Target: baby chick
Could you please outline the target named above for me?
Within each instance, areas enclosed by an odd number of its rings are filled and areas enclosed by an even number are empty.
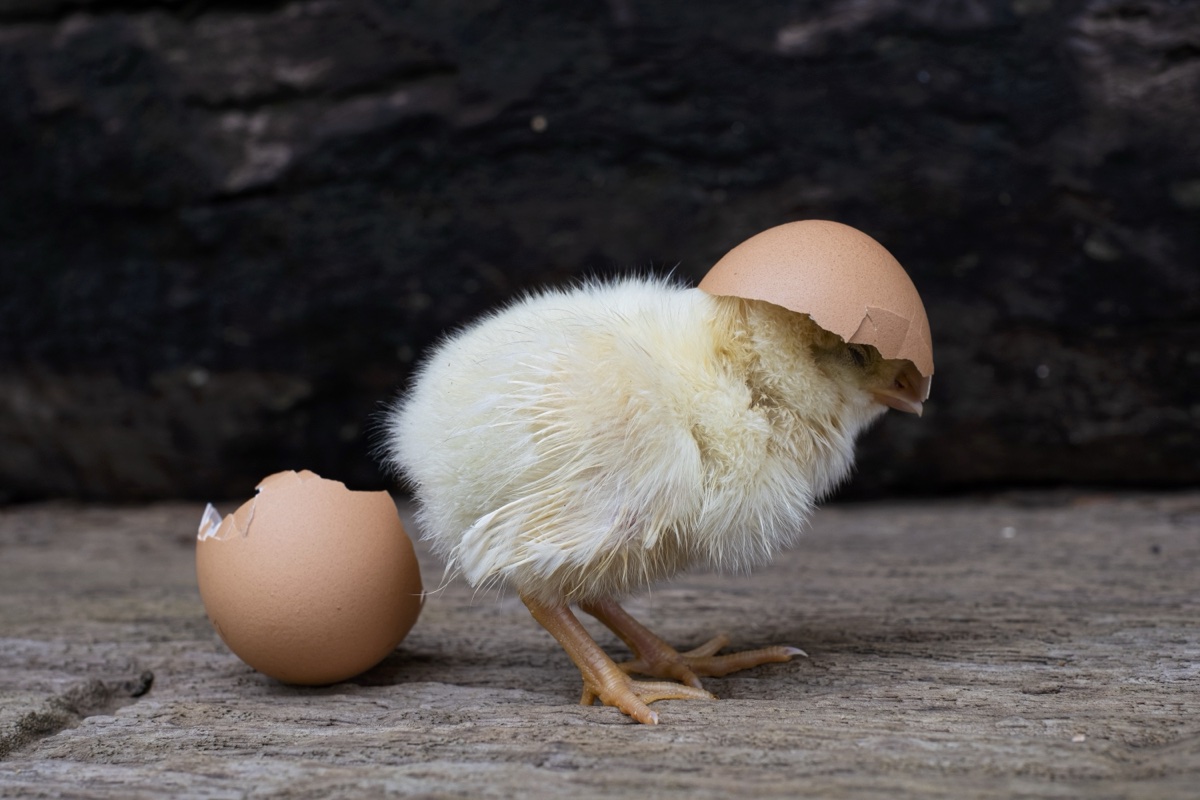
[[[814,503],[849,473],[855,437],[890,407],[920,414],[926,385],[909,360],[885,360],[873,346],[845,343],[803,315],[763,301],[719,296],[657,280],[631,278],[532,295],[448,338],[433,352],[387,418],[386,458],[408,480],[419,503],[418,521],[436,551],[473,586],[504,583],[515,588],[532,614],[563,646],[583,676],[582,702],[611,704],[643,724],[659,720],[647,704],[660,699],[712,698],[698,680],[801,654],[796,648],[778,647],[717,656],[728,640],[721,636],[694,650],[680,654],[621,609],[619,599],[693,566],[742,571],[763,563],[796,539]],[[601,621],[630,646],[636,660],[619,666],[603,652],[570,610],[572,603]],[[631,671],[661,679],[635,682]]]

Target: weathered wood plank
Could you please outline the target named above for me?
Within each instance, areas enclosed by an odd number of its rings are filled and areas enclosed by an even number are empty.
[[[786,642],[806,648],[813,658],[707,681],[722,701],[659,703],[662,726],[634,726],[612,709],[575,706],[579,678],[561,651],[513,597],[477,594],[457,581],[439,588],[441,567],[422,550],[427,586],[435,589],[413,634],[384,663],[355,682],[319,689],[290,688],[255,674],[225,650],[206,622],[194,584],[192,535],[200,508],[181,504],[126,509],[47,505],[0,511],[0,700],[0,796],[113,798],[174,796],[204,798],[415,795],[476,797],[645,794],[658,797],[792,796],[800,792],[829,797],[1195,797],[1200,763],[1200,493],[1151,496],[1011,495],[993,499],[842,506],[822,510],[799,547],[754,576],[690,575],[630,604],[634,612],[673,641],[687,645],[726,629],[739,647]],[[145,670],[155,675],[149,692],[136,696]],[[622,652],[612,636],[596,631],[605,647]]]

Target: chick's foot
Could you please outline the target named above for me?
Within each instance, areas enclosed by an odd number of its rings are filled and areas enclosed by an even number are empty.
[[[599,620],[625,642],[637,657],[633,660],[617,665],[623,671],[674,680],[697,689],[702,689],[699,676],[717,677],[766,663],[790,661],[793,656],[808,656],[804,651],[793,647],[775,646],[721,655],[716,654],[730,642],[727,636],[719,635],[697,648],[680,653],[630,615],[613,600],[607,599],[581,604],[582,609]]]
[[[584,685],[581,697],[581,704],[591,705],[598,699],[605,705],[613,706],[642,724],[658,724],[658,715],[647,706],[651,702],[667,699],[714,699],[713,695],[698,687],[670,682],[645,682],[633,680],[601,650],[565,603],[548,603],[523,595],[522,599],[535,619],[557,640],[580,670]]]

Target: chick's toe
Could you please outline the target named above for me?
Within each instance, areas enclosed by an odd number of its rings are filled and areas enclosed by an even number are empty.
[[[595,617],[622,639],[634,653],[635,659],[617,665],[622,671],[678,681],[694,688],[702,688],[698,676],[715,677],[773,662],[787,662],[795,655],[808,656],[801,650],[793,647],[775,646],[721,655],[716,654],[731,642],[724,634],[714,637],[699,647],[680,653],[640,623],[613,600],[605,599],[581,604],[583,610]]]
[[[619,669],[613,674],[606,673],[603,677],[604,682],[599,685],[589,681],[586,677],[580,703],[589,707],[598,699],[605,705],[616,707],[642,724],[658,724],[658,716],[646,704],[660,700],[675,699],[693,699],[716,700],[715,696],[704,690],[670,681],[635,681]]]

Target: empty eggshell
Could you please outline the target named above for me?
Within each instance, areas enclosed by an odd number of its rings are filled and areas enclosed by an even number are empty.
[[[202,521],[197,544],[197,577],[202,600],[211,622],[230,649],[253,668],[286,683],[323,685],[353,677],[378,663],[405,637],[417,618],[423,598],[418,561],[388,492],[353,492],[341,483],[304,471],[276,473],[260,482],[257,495],[222,520],[210,505]]]
[[[698,287],[711,294],[763,300],[810,316],[817,324],[848,342],[873,345],[884,358],[909,360],[923,376],[922,396],[928,397],[930,380],[934,370],[930,326],[921,298],[905,270],[883,246],[863,232],[838,222],[807,220],[784,224],[755,235],[726,254],[706,275]]]

